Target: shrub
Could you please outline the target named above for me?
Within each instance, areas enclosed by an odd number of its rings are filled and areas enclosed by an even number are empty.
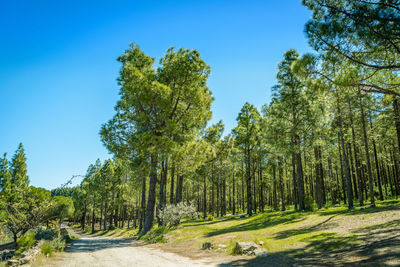
[[[239,247],[235,245],[232,249],[231,252],[232,255],[242,255],[244,253],[243,250]]]
[[[207,221],[213,221],[214,220],[214,216],[210,215],[207,216]]]
[[[65,238],[59,237],[56,238],[50,241],[50,243],[54,251],[60,252],[64,251],[65,245],[66,247],[66,243],[64,239]]]
[[[142,236],[141,239],[151,243],[164,243],[166,242],[165,235],[168,231],[168,228],[165,226],[160,226],[162,227],[158,227],[148,232],[147,234]]]
[[[169,224],[171,226],[176,226],[180,224],[181,219],[188,218],[194,218],[198,217],[198,212],[197,214],[196,207],[192,204],[187,204],[183,202],[181,202],[176,205],[171,204],[166,206],[163,210],[160,211],[159,216],[161,220],[163,225],[165,226]]]
[[[53,251],[53,247],[50,241],[47,241],[43,242],[40,246],[41,252],[46,256],[52,256],[54,249]]]
[[[312,197],[308,195],[307,194],[304,198],[305,208],[306,211],[314,211],[318,208],[317,207]]]
[[[16,254],[19,255],[23,252],[31,247],[36,243],[35,234],[34,232],[28,232],[23,235],[17,240],[17,247]]]
[[[41,239],[47,240],[51,240],[57,237],[58,237],[58,231],[54,229],[44,229],[40,227],[36,232],[35,239],[38,240],[43,240]]]

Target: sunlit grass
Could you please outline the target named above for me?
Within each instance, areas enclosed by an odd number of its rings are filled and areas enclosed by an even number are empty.
[[[356,207],[350,211],[345,205],[340,205],[319,210],[314,212],[278,211],[267,211],[251,217],[240,218],[240,216],[229,216],[222,218],[217,218],[213,221],[197,220],[183,222],[182,226],[168,233],[168,239],[171,244],[188,243],[189,239],[192,246],[200,248],[202,243],[208,241],[213,243],[217,248],[219,244],[227,247],[221,250],[230,253],[235,245],[236,241],[252,241],[256,243],[263,242],[263,247],[271,253],[284,253],[288,251],[297,251],[294,253],[307,252],[322,252],[335,249],[344,248],[348,248],[359,243],[358,237],[355,229],[351,232],[347,233],[347,228],[342,232],[336,229],[341,222],[348,222],[349,226],[345,225],[344,227],[352,228],[351,221],[357,220],[367,224],[373,222],[373,218],[380,216],[380,212],[395,210],[400,210],[400,201],[396,200],[388,200],[384,201],[377,201],[377,206],[372,208],[368,206],[360,207]],[[375,227],[385,227],[384,226],[366,226],[372,229]]]

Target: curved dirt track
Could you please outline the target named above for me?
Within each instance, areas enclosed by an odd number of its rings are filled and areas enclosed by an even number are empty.
[[[143,246],[133,240],[110,237],[98,237],[82,236],[81,239],[73,241],[66,249],[64,253],[58,253],[55,257],[46,259],[44,262],[36,263],[41,266],[52,267],[87,267],[134,266],[148,267],[180,266],[192,266],[196,267],[205,266],[222,266],[215,263],[208,262],[205,260],[193,260],[182,256]]]

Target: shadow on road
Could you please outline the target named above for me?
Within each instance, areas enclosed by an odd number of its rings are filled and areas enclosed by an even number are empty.
[[[65,250],[65,252],[70,253],[90,252],[113,248],[132,247],[138,247],[144,245],[140,242],[136,242],[133,238],[128,239],[109,237],[97,237],[87,236],[83,235],[81,239],[75,240],[69,244]]]

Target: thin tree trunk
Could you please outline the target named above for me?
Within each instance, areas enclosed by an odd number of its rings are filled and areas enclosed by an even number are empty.
[[[338,102],[337,110],[338,109],[339,130],[339,134],[342,148],[342,153],[344,164],[344,169],[346,180],[346,184],[348,203],[348,208],[351,209],[354,207],[353,202],[352,193],[351,195],[352,188],[351,183],[351,179],[349,174],[349,170],[347,157],[345,151],[344,139],[343,134],[342,115],[340,107]]]
[[[282,164],[282,160],[280,159],[278,159],[279,178],[279,183],[281,199],[281,210],[284,211],[286,210],[285,203],[284,190],[283,173]]]
[[[142,180],[142,191],[140,207],[140,216],[139,227],[139,231],[140,233],[143,229],[144,225],[145,212],[146,202],[146,177],[147,176],[143,175]]]
[[[371,168],[370,159],[369,148],[368,139],[367,135],[365,118],[364,107],[362,101],[361,94],[361,90],[359,87],[359,100],[361,112],[362,128],[363,130],[364,144],[366,156],[367,166],[369,185],[370,196],[371,206],[373,207],[375,206],[375,202],[373,184],[373,180]]]
[[[157,172],[157,155],[152,155],[151,158],[151,167],[150,176],[149,189],[148,198],[145,217],[143,231],[142,233],[145,234],[153,227],[154,215],[154,210],[156,202],[156,194]]]

